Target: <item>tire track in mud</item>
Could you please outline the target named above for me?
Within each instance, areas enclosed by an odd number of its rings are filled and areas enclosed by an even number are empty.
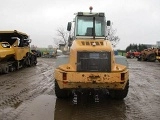
[[[84,120],[91,120],[89,119],[95,120],[99,119],[102,120],[111,119],[115,120],[119,119],[128,120],[159,120],[160,118],[159,109],[160,111],[160,86],[159,82],[160,78],[160,63],[156,62],[155,63],[145,62],[139,62],[134,59],[128,59],[129,63],[130,84],[128,96],[122,101],[117,101],[108,99],[104,102],[96,104],[92,103],[85,105],[78,105],[74,106],[66,101],[56,99],[55,116],[55,120],[61,120],[59,119],[69,120],[74,119],[79,120],[83,119]],[[20,70],[22,72],[15,72],[11,73],[11,76],[5,75],[0,76],[0,104],[2,104],[0,107],[0,119],[3,118],[3,120],[15,120],[19,118],[20,114],[26,112],[26,108],[32,101],[36,97],[42,94],[54,95],[54,88],[53,71],[55,64],[53,59],[40,58],[38,63],[36,67],[29,68]]]
[[[160,75],[156,73],[160,73],[159,68],[160,68],[160,64],[157,62],[138,62],[135,60],[129,60],[130,72],[130,87],[129,94],[126,100],[126,104],[128,105],[128,112],[129,112],[128,116],[129,116],[133,119],[142,119],[149,120],[153,119],[156,120],[160,119],[159,111],[160,109],[160,83],[159,85]]]
[[[52,94],[54,86],[53,75],[53,71],[55,64],[54,60],[48,64],[46,60],[42,60],[40,59],[38,64],[34,67],[22,69],[23,70],[12,72],[14,73],[10,73],[9,72],[10,76],[6,75],[8,74],[0,76],[0,111],[2,111],[4,112],[1,112],[0,117],[1,118],[8,120],[10,120],[10,118],[16,118],[19,113],[23,110],[20,109],[25,109],[26,104],[24,107],[18,108],[23,103],[30,101],[34,98],[42,94]]]
[[[66,120],[91,120],[89,119],[96,120],[104,120],[108,119],[115,120],[159,120],[160,118],[159,109],[160,111],[160,86],[159,82],[160,78],[159,72],[160,64],[156,62],[154,63],[143,62],[139,62],[134,59],[128,59],[129,63],[129,69],[130,79],[129,92],[127,97],[122,101],[118,101],[107,99],[104,103],[92,104],[87,104],[87,106],[79,105],[73,106],[66,102],[67,101],[59,100],[57,99],[56,103],[55,114],[55,120],[65,119]]]

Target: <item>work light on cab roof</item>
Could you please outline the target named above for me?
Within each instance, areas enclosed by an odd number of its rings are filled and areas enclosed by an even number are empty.
[[[91,6],[89,8],[91,14],[92,12],[93,7]]]

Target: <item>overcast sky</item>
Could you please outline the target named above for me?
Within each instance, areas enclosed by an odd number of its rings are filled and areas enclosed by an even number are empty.
[[[39,47],[48,47],[48,45],[53,45],[53,38],[56,37],[56,30],[60,27],[66,28],[68,22],[73,20],[74,15],[73,14],[79,11],[89,12],[89,6],[93,6],[93,12],[105,12],[107,20],[111,20],[113,23],[113,28],[117,30],[116,35],[119,35],[120,41],[117,47],[119,49],[124,49],[131,43],[143,44],[141,43],[150,44],[156,44],[156,41],[160,41],[160,0],[3,0],[0,4],[0,30],[17,30],[28,34],[32,40],[32,44],[33,44]]]

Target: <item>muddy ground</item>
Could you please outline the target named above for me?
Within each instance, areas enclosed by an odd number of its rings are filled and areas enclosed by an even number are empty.
[[[86,102],[82,101],[76,105],[72,104],[71,99],[65,100],[60,100],[56,98],[54,91],[54,87],[53,72],[55,64],[55,59],[51,58],[38,58],[38,62],[37,66],[29,68],[22,69],[8,74],[0,75],[0,120],[160,120],[160,63],[158,62],[153,63],[149,62],[140,62],[135,59],[128,59],[129,65],[130,75],[130,79],[129,92],[127,97],[123,101],[119,101],[110,99],[107,95],[100,96],[100,102],[96,104],[92,98]]]

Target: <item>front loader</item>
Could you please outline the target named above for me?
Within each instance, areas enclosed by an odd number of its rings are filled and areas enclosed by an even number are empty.
[[[129,85],[129,76],[128,65],[127,61],[125,57],[115,57],[112,45],[110,41],[107,38],[106,32],[108,27],[110,26],[110,21],[106,22],[105,13],[100,12],[96,13],[92,12],[92,6],[89,12],[80,12],[76,13],[74,24],[70,22],[68,24],[67,29],[70,33],[68,45],[65,50],[67,51],[65,55],[57,57],[56,65],[57,65],[54,71],[55,85],[55,93],[58,98],[67,98],[72,94],[76,97],[76,91],[95,90],[99,90],[103,89],[108,90],[111,97],[115,99],[122,99],[126,97],[128,93]]]

